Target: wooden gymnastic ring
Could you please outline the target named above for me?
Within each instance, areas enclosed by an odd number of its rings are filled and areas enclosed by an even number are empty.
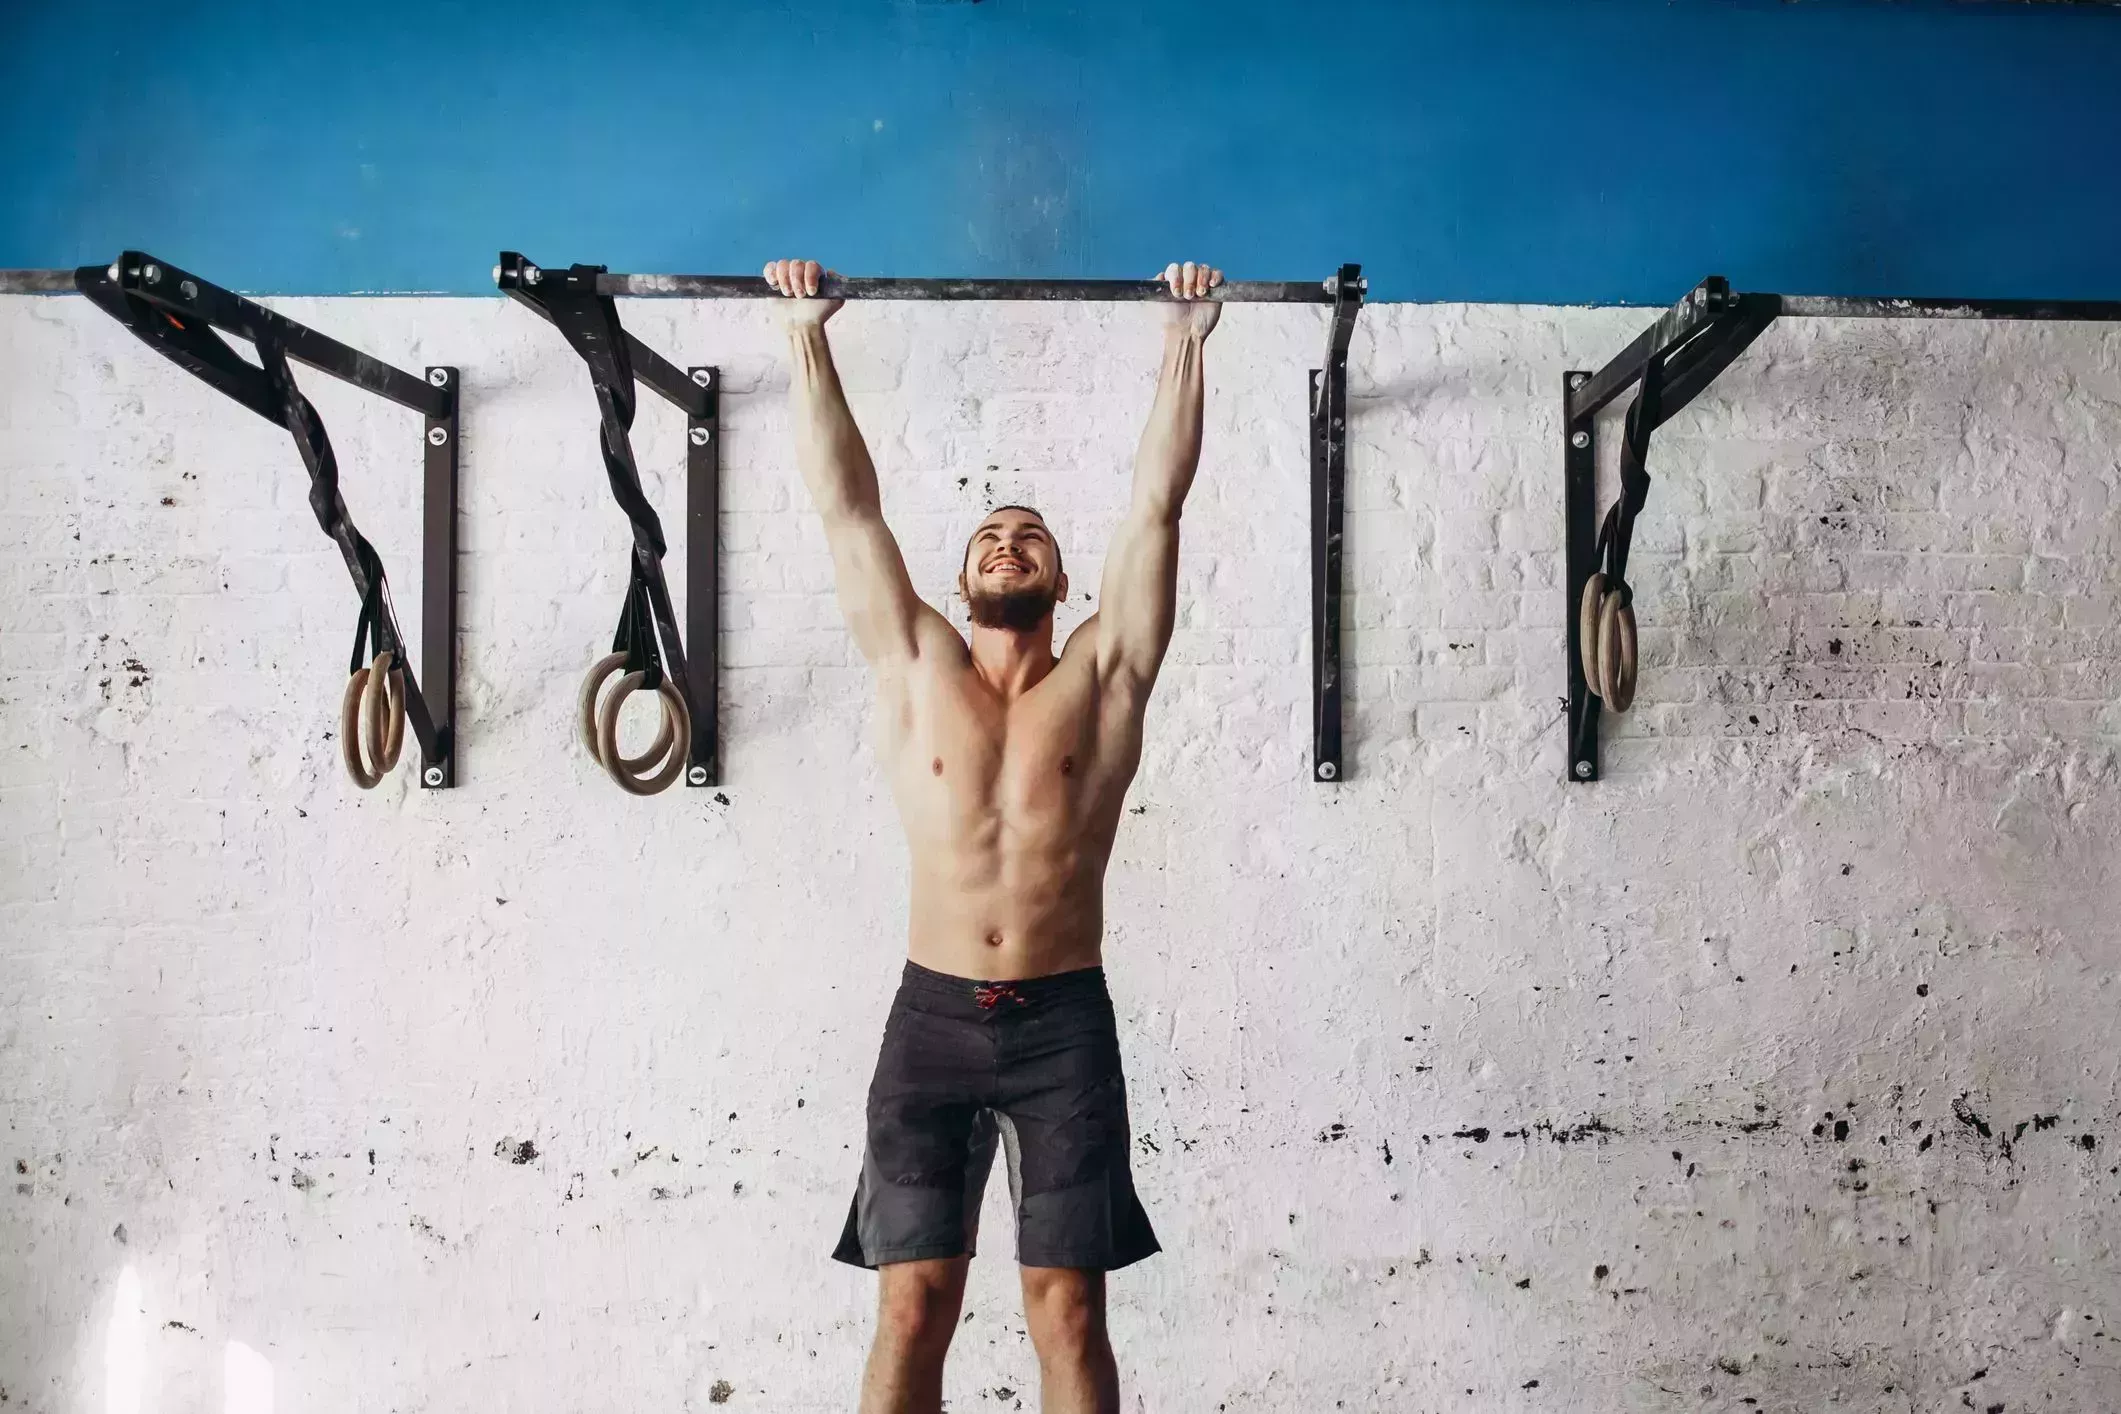
[[[352,673],[342,698],[340,729],[342,762],[350,778],[362,790],[372,789],[381,780],[381,772],[370,772],[362,758],[360,738],[365,690],[370,674],[370,668],[361,668]]]
[[[619,751],[616,738],[618,715],[625,699],[640,687],[646,675],[634,671],[623,676],[610,694],[605,697],[598,711],[598,758],[615,781],[630,794],[645,796],[662,792],[683,772],[689,755],[691,732],[689,713],[685,700],[667,676],[658,686],[666,726],[672,727],[672,738],[663,767],[652,775],[635,775]]]
[[[1594,694],[1599,692],[1598,651],[1600,622],[1607,582],[1603,572],[1594,572],[1586,581],[1579,606],[1578,639],[1580,661],[1585,682]]]
[[[1619,591],[1608,593],[1601,610],[1599,641],[1600,695],[1610,710],[1619,713],[1629,710],[1635,694],[1638,668],[1636,622],[1631,605]]]
[[[360,789],[371,789],[396,766],[401,754],[405,727],[403,670],[395,662],[394,654],[388,651],[379,653],[369,666],[353,672],[342,697],[340,731],[342,760],[351,779]]]
[[[378,778],[394,769],[400,758],[405,728],[405,706],[403,669],[389,650],[376,655],[371,665],[366,690],[367,749],[373,761]]]
[[[597,764],[609,769],[599,741],[598,724],[599,697],[606,680],[623,665],[627,657],[626,653],[613,653],[599,660],[584,678],[578,698],[577,720],[584,744]],[[669,716],[666,712],[660,720],[657,734],[649,747],[639,755],[622,759],[623,766],[629,770],[650,766],[661,759],[671,744],[673,729]]]

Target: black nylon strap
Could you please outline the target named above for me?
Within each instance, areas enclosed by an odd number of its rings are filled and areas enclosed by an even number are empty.
[[[601,421],[600,444],[612,493],[632,525],[637,546],[646,547],[659,560],[668,549],[659,518],[646,496],[632,452],[630,434],[638,406],[629,346],[613,299],[594,295],[595,277],[604,267],[575,265],[562,275],[548,274],[537,301],[589,368],[598,403]]]
[[[295,382],[283,346],[263,330],[255,344],[264,377],[280,400],[282,424],[292,435],[310,477],[309,503],[321,527],[338,545],[364,606],[357,630],[357,654],[361,636],[372,637],[376,653],[390,651],[402,662],[404,655],[390,605],[381,558],[351,520],[339,489],[337,460],[322,422]]]
[[[619,626],[613,640],[612,651],[626,654],[623,672],[643,674],[642,690],[655,691],[664,678],[662,656],[658,643],[648,583],[636,564],[630,579]]]

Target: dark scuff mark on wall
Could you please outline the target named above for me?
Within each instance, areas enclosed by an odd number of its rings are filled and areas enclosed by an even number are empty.
[[[538,1156],[538,1152],[531,1140],[516,1141],[509,1137],[505,1137],[496,1144],[494,1152],[496,1156],[505,1158],[510,1162],[517,1165],[526,1165],[534,1161]]]

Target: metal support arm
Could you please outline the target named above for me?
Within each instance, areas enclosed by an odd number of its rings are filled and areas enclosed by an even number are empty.
[[[717,710],[719,405],[718,369],[703,366],[681,371],[623,329],[613,299],[598,290],[601,267],[577,265],[561,270],[543,270],[515,252],[502,252],[495,280],[509,295],[551,322],[588,366],[599,409],[601,448],[612,494],[628,518],[634,537],[629,605],[615,646],[638,662],[650,690],[666,675],[686,702],[692,726],[684,779],[691,788],[716,785],[719,779]],[[688,602],[684,633],[680,633],[663,569],[667,543],[659,517],[642,487],[629,433],[636,413],[635,381],[646,385],[685,412],[688,419],[686,562]]]
[[[1587,782],[1599,778],[1599,702],[1583,672],[1580,613],[1585,584],[1615,561],[1608,540],[1617,544],[1617,563],[1624,569],[1627,539],[1649,485],[1642,465],[1651,432],[1697,397],[1779,317],[1908,318],[2121,322],[2121,301],[2066,301],[1807,296],[1733,292],[1727,280],[1711,276],[1670,309],[1599,372],[1569,371],[1563,391],[1566,571],[1568,781]],[[1639,382],[1646,391],[1630,411],[1630,443],[1622,460],[1629,484],[1607,518],[1613,534],[1602,539],[1597,505],[1596,418],[1603,408]]]
[[[438,365],[414,376],[143,252],[128,251],[109,267],[86,266],[71,273],[71,285],[156,351],[214,389],[290,433],[311,481],[310,505],[323,529],[338,545],[363,605],[363,637],[372,632],[376,651],[389,650],[404,667],[405,713],[422,753],[422,786],[439,789],[454,784],[455,510],[458,404],[456,370]],[[416,676],[406,658],[381,559],[353,522],[340,492],[338,464],[324,425],[294,380],[290,362],[301,363],[424,414],[423,671]],[[252,341],[259,362],[245,361],[217,330]],[[22,286],[57,293],[57,281],[21,281]]]

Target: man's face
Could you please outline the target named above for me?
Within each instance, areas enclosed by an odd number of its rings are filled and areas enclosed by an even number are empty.
[[[959,584],[976,626],[1020,631],[1036,627],[1066,594],[1067,580],[1061,569],[1059,550],[1043,520],[1034,513],[1011,508],[990,515],[975,532],[968,546]]]

